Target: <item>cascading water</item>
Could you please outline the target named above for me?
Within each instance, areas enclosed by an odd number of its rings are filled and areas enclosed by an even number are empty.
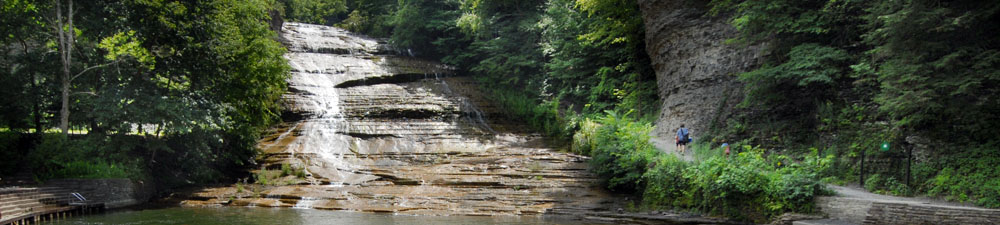
[[[607,207],[599,201],[605,196],[600,187],[592,185],[594,179],[582,157],[546,148],[538,135],[511,134],[510,128],[518,125],[486,120],[487,112],[496,112],[496,107],[479,93],[478,84],[469,78],[456,75],[450,67],[406,55],[412,52],[394,50],[381,44],[377,40],[354,35],[335,27],[294,23],[285,23],[281,38],[288,49],[286,56],[292,69],[288,93],[284,97],[288,121],[258,144],[264,153],[261,174],[280,172],[282,176],[266,181],[234,187],[207,189],[185,203],[191,205],[217,205],[335,209],[416,214],[513,215],[546,213],[550,210],[589,210]],[[304,175],[290,175],[284,171],[287,167],[303,169]],[[492,123],[504,128],[495,130]]]
[[[485,118],[485,114],[477,107],[474,105],[468,97],[458,96],[460,109],[469,121],[473,124],[487,131],[491,134],[495,134],[497,133],[487,122]],[[440,78],[439,74],[434,74],[434,79],[440,83],[443,88],[443,92],[448,95],[456,95],[452,89],[447,81]]]
[[[296,204],[293,208],[297,208],[308,209],[312,208],[313,204],[317,203],[316,202],[321,200],[320,198],[310,197],[302,197]]]
[[[346,135],[346,119],[341,106],[342,99],[336,86],[357,76],[356,72],[367,73],[377,72],[378,67],[364,60],[359,60],[357,55],[375,49],[376,41],[361,38],[347,39],[342,37],[348,37],[343,31],[329,27],[301,24],[289,24],[286,28],[289,33],[289,52],[286,56],[290,63],[293,73],[289,83],[290,89],[298,91],[290,97],[295,105],[308,116],[298,125],[299,135],[287,146],[289,153],[310,156],[304,165],[309,173],[327,179],[323,182],[334,184],[341,184],[364,181],[365,175],[357,173],[357,165],[344,159],[346,154],[353,154],[350,150],[352,138]]]

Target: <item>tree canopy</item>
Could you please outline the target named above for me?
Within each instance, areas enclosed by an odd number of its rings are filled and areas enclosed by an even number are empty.
[[[76,160],[100,160],[115,164],[128,164],[143,172],[142,167],[175,168],[164,172],[179,181],[206,181],[218,178],[232,166],[252,164],[254,144],[261,131],[278,120],[279,106],[277,101],[285,91],[288,67],[282,55],[285,50],[276,40],[276,34],[268,28],[269,11],[274,9],[275,2],[267,0],[166,1],[131,0],[127,1],[64,1],[62,10],[72,3],[75,14],[60,15],[75,22],[69,31],[73,60],[66,65],[73,81],[69,87],[69,125],[74,133],[85,133],[86,143],[74,143],[80,153],[99,153],[98,158],[86,157],[37,164],[36,172],[64,170]],[[59,8],[50,1],[4,1],[2,24],[6,26],[0,44],[6,54],[0,55],[1,78],[15,86],[7,96],[25,96],[10,99],[12,110],[4,110],[4,126],[16,131],[32,127],[38,132],[53,126],[58,113],[57,85],[63,78],[51,68],[60,68],[67,62],[58,60],[52,52],[63,47],[55,47],[57,26],[49,23]],[[31,154],[46,154],[41,149]]]

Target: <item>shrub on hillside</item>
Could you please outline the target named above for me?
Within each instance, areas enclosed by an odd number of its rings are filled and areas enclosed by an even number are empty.
[[[643,199],[646,206],[654,208],[670,208],[691,209],[744,220],[763,222],[784,212],[811,212],[813,208],[813,197],[827,193],[822,183],[818,182],[819,174],[829,167],[832,157],[820,157],[815,152],[799,162],[790,163],[782,160],[778,157],[765,158],[762,149],[744,146],[745,150],[731,158],[713,157],[704,161],[690,164],[682,162],[671,155],[662,154],[654,161],[658,162],[643,175],[646,185]]]
[[[589,118],[582,123],[584,127],[573,137],[576,137],[574,150],[581,153],[590,153],[592,169],[597,175],[605,179],[609,188],[616,191],[639,192],[645,186],[642,177],[652,159],[659,153],[649,141],[649,134],[653,128],[649,123],[632,121],[627,115],[621,115],[612,111],[608,111],[606,116],[599,118],[596,125]]]
[[[993,208],[1000,208],[1000,166],[1000,157],[997,153],[996,143],[991,143],[944,156],[933,162],[931,168],[938,167],[940,171],[924,183],[922,188],[926,190],[928,195],[945,197],[945,199],[963,202],[972,202],[981,206]]]

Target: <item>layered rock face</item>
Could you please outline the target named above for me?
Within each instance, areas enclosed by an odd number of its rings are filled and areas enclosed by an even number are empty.
[[[432,62],[394,55],[376,40],[354,35],[333,27],[293,23],[284,23],[282,37],[289,49],[288,58],[293,72],[285,98],[290,110],[287,123],[259,143],[264,152],[260,174],[276,173],[284,167],[305,168],[300,177],[284,175],[268,181],[207,189],[195,194],[185,205],[218,205],[308,208],[438,215],[519,215],[558,212],[608,210],[610,198],[587,168],[586,158],[546,148],[540,137],[506,132],[502,122],[489,123],[483,118],[496,108],[478,96],[477,87],[470,79],[454,76],[448,67]]]
[[[734,107],[741,101],[743,94],[742,84],[737,79],[737,74],[748,71],[758,65],[762,58],[760,45],[724,44],[725,40],[736,37],[738,31],[729,24],[724,16],[714,17],[708,16],[703,2],[683,0],[638,0],[645,25],[647,52],[652,60],[657,79],[659,96],[662,101],[661,112],[656,124],[655,139],[672,141],[677,129],[682,124],[692,129],[692,138],[697,138],[708,131],[713,125],[719,127],[724,126]]]

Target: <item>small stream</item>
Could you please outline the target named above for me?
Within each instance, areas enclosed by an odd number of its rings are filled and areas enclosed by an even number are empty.
[[[533,217],[499,216],[488,217],[474,216],[409,216],[378,213],[372,213],[283,208],[231,207],[205,208],[173,207],[171,208],[121,211],[89,216],[72,218],[53,223],[57,225],[85,225],[120,224],[176,224],[195,225],[234,224],[252,225],[295,224],[341,224],[364,225],[401,224],[434,224],[439,225],[462,224],[474,224],[478,225],[495,224],[585,224],[578,221],[555,217]]]

